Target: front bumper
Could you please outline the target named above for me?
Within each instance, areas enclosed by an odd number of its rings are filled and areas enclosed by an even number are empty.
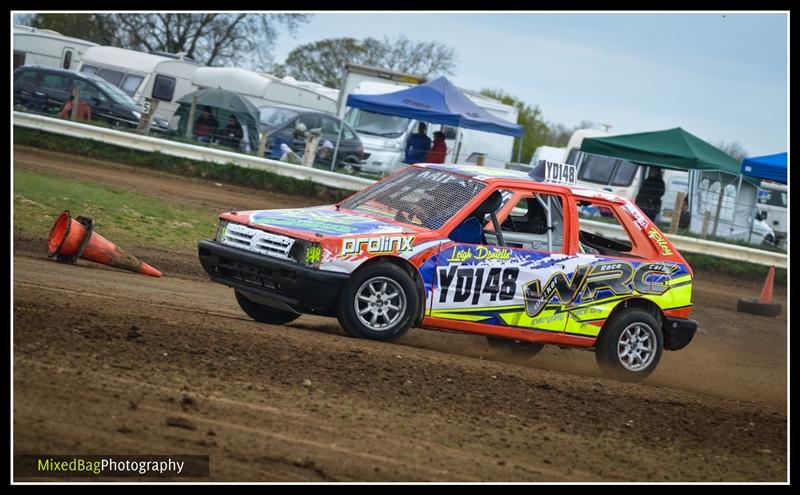
[[[198,253],[201,264],[212,280],[246,293],[256,302],[281,309],[294,311],[298,313],[310,313],[326,315],[333,315],[342,288],[349,278],[347,274],[323,271],[302,265],[293,261],[270,257],[248,252],[213,241],[199,241],[198,246]]]
[[[699,324],[694,320],[690,319],[676,318],[667,318],[667,325],[664,329],[664,349],[673,351],[682,349],[691,342]]]

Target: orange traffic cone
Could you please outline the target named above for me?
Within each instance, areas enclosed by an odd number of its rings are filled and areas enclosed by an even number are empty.
[[[56,220],[51,230],[48,240],[48,255],[66,263],[74,263],[78,258],[82,258],[99,263],[160,278],[161,272],[132,256],[127,254],[115,245],[93,230],[94,223],[92,219],[80,216],[75,219],[71,217],[69,210],[65,210]]]
[[[774,282],[775,268],[774,266],[771,266],[767,276],[759,298],[758,302],[762,304],[768,304],[772,303],[772,295]]]

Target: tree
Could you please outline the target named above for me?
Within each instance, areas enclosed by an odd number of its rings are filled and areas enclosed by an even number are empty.
[[[428,77],[444,74],[451,74],[456,64],[456,55],[453,49],[436,41],[426,42],[414,41],[402,36],[395,39],[385,37],[381,40],[370,37],[360,40],[347,37],[322,40],[298,46],[289,53],[284,63],[272,67],[271,71],[278,76],[288,75],[298,79],[316,82],[329,87],[339,87],[341,72],[346,62],[374,66],[386,69]]]
[[[66,35],[93,41],[102,45],[122,47],[142,51],[161,51],[173,53],[185,53],[188,57],[207,65],[244,65],[254,69],[262,69],[268,67],[271,61],[271,52],[280,29],[284,28],[293,33],[300,24],[308,21],[309,15],[302,14],[160,13],[144,14],[37,14],[30,19],[32,27],[52,29]]]
[[[574,127],[568,127],[561,123],[556,124],[550,123],[549,126],[550,131],[549,132],[546,145],[557,147],[564,147],[567,145],[570,138],[575,131],[579,129],[594,128],[595,124],[589,121],[581,121],[581,123]]]
[[[727,142],[723,141],[717,141],[716,147],[735,159],[738,162],[740,162],[749,155],[749,154],[738,141]]]
[[[484,95],[501,101],[502,103],[515,106],[519,112],[517,123],[523,126],[524,132],[522,139],[522,149],[520,162],[529,163],[537,147],[548,143],[549,129],[547,125],[543,120],[541,111],[538,106],[531,106],[517,98],[499,89],[483,89],[480,93]],[[514,158],[516,158],[517,148],[519,145],[519,138],[515,138],[514,145]]]

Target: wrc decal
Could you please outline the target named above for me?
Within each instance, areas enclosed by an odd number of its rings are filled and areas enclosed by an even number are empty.
[[[679,268],[675,263],[644,263],[635,269],[629,263],[613,261],[599,263],[592,265],[582,265],[577,268],[570,279],[563,271],[552,274],[543,288],[539,280],[535,280],[524,285],[523,290],[527,315],[531,317],[537,316],[556,295],[561,305],[571,305],[580,294],[583,302],[592,301],[600,290],[609,289],[615,296],[631,294],[635,292],[643,294],[661,295],[669,289],[667,284],[648,279],[660,276],[668,278]]]

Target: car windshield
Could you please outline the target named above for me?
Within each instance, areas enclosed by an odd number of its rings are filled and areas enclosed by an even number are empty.
[[[99,77],[91,78],[100,89],[101,89],[116,103],[128,106],[139,107],[134,100],[122,90]]]
[[[265,106],[259,108],[260,114],[260,124],[268,128],[272,129],[280,127],[295,118],[299,113],[296,111],[286,108]]]
[[[409,126],[410,120],[406,118],[374,113],[357,109],[350,109],[346,116],[345,121],[359,133],[384,137],[389,138],[396,138],[402,136],[407,130]]]
[[[354,195],[341,203],[341,208],[373,214],[399,222],[430,229],[439,229],[459,211],[466,206],[485,188],[486,184],[477,180],[444,171],[410,167]]]

